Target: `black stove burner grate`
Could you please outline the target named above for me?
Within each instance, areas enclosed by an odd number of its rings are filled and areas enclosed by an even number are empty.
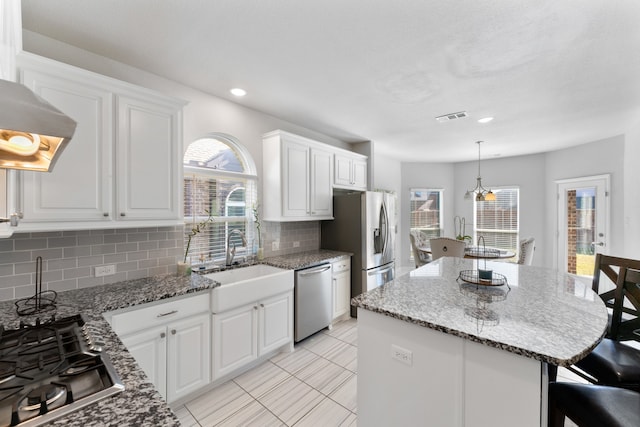
[[[17,329],[9,330],[0,327],[0,427],[9,426],[30,426],[39,425],[100,399],[118,393],[124,389],[106,354],[94,350],[92,337],[88,330],[88,326],[81,315],[61,319],[51,318],[41,323],[39,318],[33,326],[22,323]]]

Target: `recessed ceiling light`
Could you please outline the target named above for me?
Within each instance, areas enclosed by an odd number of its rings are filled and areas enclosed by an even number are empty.
[[[487,123],[493,120],[495,118],[491,117],[484,117],[486,118],[482,118],[477,121],[480,123]]]
[[[240,97],[244,96],[248,93],[243,89],[239,88],[234,88],[229,91],[234,95]]]

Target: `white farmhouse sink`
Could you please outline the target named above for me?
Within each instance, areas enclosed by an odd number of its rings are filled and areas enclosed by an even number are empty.
[[[206,274],[204,276],[222,284],[212,290],[212,297],[211,306],[214,313],[222,312],[240,306],[256,302],[261,299],[292,290],[294,286],[294,271],[261,264],[252,266],[232,269],[214,273]]]

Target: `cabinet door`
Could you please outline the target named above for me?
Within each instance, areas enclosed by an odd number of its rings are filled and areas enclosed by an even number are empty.
[[[350,281],[350,269],[333,275],[333,319],[339,318],[350,311]]]
[[[352,163],[351,158],[337,154],[335,156],[335,167],[334,184],[340,186],[352,186]]]
[[[177,219],[179,215],[179,168],[183,162],[175,160],[181,158],[181,110],[172,105],[162,103],[158,100],[148,100],[125,96],[118,96],[118,119],[117,164],[117,215],[119,219]]]
[[[166,326],[157,327],[141,332],[122,337],[122,341],[141,368],[163,397],[167,398],[166,380],[167,364],[167,347]]]
[[[214,379],[218,379],[227,374],[241,367],[257,358],[257,316],[258,308],[256,304],[251,304],[240,308],[213,315],[213,351]]]
[[[293,341],[293,296],[291,291],[287,293],[280,295],[261,301],[259,310],[258,353],[260,355],[267,353]]]
[[[332,152],[311,148],[310,201],[310,213],[312,216],[333,217],[333,187],[331,182],[332,172]]]
[[[282,173],[283,207],[282,212],[283,216],[302,217],[309,215],[309,168],[310,164],[309,159],[309,155],[310,151],[308,146],[284,140],[282,144],[282,162],[283,168]]]
[[[51,173],[21,172],[22,180],[22,206],[25,223],[49,221],[105,221],[111,219],[111,199],[112,185],[110,179],[112,175],[112,97],[110,93],[82,82],[80,78],[70,80],[74,75],[67,73],[66,78],[27,69],[21,71],[23,83],[77,122],[77,127],[74,135],[58,159]]]
[[[168,336],[167,397],[168,403],[206,386],[210,381],[210,368],[211,364],[210,349],[210,313],[205,313],[173,323],[168,326]]]
[[[367,163],[366,161],[354,159],[353,164],[352,170],[353,176],[353,187],[359,189],[366,190],[367,184]]]

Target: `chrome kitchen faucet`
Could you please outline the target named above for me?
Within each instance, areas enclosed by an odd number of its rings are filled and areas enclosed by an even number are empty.
[[[231,237],[235,234],[239,234],[242,240],[242,244],[246,247],[248,244],[245,236],[243,232],[238,229],[232,229],[228,236],[227,243],[226,262],[226,266],[231,266],[236,252],[236,246],[234,242],[232,249],[231,247]]]

